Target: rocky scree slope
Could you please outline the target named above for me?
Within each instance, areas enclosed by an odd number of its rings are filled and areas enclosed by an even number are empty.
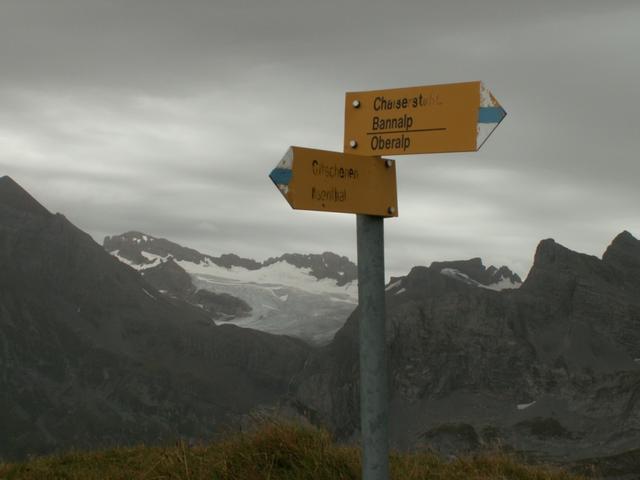
[[[614,239],[601,259],[571,251],[550,239],[539,243],[531,271],[521,288],[491,291],[442,272],[442,264],[415,268],[405,277],[395,280],[386,288],[387,336],[391,390],[391,444],[402,448],[429,446],[448,454],[487,448],[497,444],[546,458],[564,460],[612,454],[640,447],[640,242],[626,231]],[[329,345],[313,354],[296,380],[296,408],[314,421],[329,424],[341,438],[356,438],[359,427],[358,344],[359,309],[355,311]]]
[[[66,449],[173,441],[179,438],[208,438],[233,419],[263,404],[271,404],[287,392],[292,375],[301,369],[309,349],[298,340],[225,325],[217,327],[203,311],[177,301],[170,302],[136,272],[118,261],[60,214],[51,214],[9,177],[0,177],[0,431],[0,458],[11,459]]]

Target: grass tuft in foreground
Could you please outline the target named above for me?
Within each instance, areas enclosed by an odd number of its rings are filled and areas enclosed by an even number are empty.
[[[13,464],[0,464],[0,480],[19,479],[69,479],[96,480],[113,479],[256,480],[317,480],[360,479],[360,453],[358,447],[334,445],[329,434],[323,430],[280,422],[266,421],[251,433],[235,434],[222,441],[203,446],[187,446],[184,442],[172,447],[132,447],[90,452],[74,452],[61,455],[38,458],[25,463]],[[513,458],[500,454],[469,457],[446,461],[430,453],[401,454],[393,453],[391,457],[391,478],[397,480],[508,480],[576,480],[581,478],[556,469],[521,465]]]

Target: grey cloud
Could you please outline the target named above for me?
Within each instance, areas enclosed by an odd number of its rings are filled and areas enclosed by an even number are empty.
[[[11,174],[53,210],[61,211],[96,238],[136,228],[217,254],[229,251],[259,259],[289,251],[335,251],[355,258],[355,220],[354,216],[292,211],[266,176],[290,144],[336,150],[342,145],[344,91],[484,79],[509,114],[479,153],[398,157],[400,218],[386,221],[388,272],[405,274],[412,265],[450,258],[484,257],[487,263],[508,264],[524,275],[540,238],[554,237],[569,247],[600,255],[614,235],[624,228],[640,235],[637,150],[636,90],[640,75],[637,53],[640,7],[636,1],[597,2],[592,0],[518,2],[504,0],[469,2],[377,1],[243,1],[5,0],[0,7],[0,56],[4,70],[0,82],[0,174]]]

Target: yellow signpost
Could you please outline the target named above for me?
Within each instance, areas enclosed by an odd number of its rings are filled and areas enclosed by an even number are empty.
[[[396,155],[452,152],[477,151],[504,117],[506,113],[481,81],[361,92],[346,93],[344,151],[361,155]]]
[[[384,217],[398,216],[395,161],[382,159],[378,155],[393,155],[477,151],[505,116],[506,112],[480,81],[463,83],[346,93],[344,153],[331,152],[292,146],[269,176],[294,209],[352,213],[357,214],[357,254],[358,258],[360,403],[362,451],[362,480],[389,480],[388,451],[389,399],[386,352],[384,246]]]
[[[292,146],[269,176],[294,209],[363,214],[385,217],[393,217],[398,216],[395,161],[377,158]]]

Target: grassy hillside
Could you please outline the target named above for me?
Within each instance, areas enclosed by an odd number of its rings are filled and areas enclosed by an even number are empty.
[[[327,432],[312,428],[274,422],[266,422],[252,433],[234,435],[222,441],[208,445],[188,446],[183,443],[170,447],[146,447],[122,448],[93,452],[75,452],[57,456],[44,457],[18,464],[0,464],[0,480],[19,479],[74,479],[93,480],[116,479],[180,479],[189,480],[204,479],[227,480],[331,480],[360,478],[359,449],[351,447],[335,445]],[[582,478],[558,470],[522,465],[511,458],[501,455],[463,458],[448,462],[428,453],[413,454],[393,454],[391,461],[391,478],[399,480],[436,479],[482,480],[486,479],[543,480],[576,480]]]

